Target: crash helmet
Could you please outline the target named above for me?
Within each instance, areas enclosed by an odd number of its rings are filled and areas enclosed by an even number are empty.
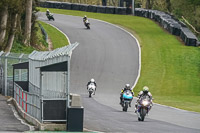
[[[93,78],[89,81],[94,82],[95,82],[95,80]]]
[[[126,84],[125,87],[125,89],[130,89],[130,84]]]
[[[148,93],[149,89],[147,86],[144,86],[143,88],[143,92],[146,93]]]
[[[45,10],[48,12],[49,12],[49,9]]]
[[[86,14],[84,17],[87,18]]]

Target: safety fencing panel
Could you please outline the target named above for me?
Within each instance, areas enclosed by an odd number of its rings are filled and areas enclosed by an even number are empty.
[[[52,122],[57,122],[66,121],[66,98],[62,99],[62,98],[60,99],[43,99],[42,102],[43,100],[42,105],[42,121],[45,122],[45,121]]]
[[[41,103],[40,96],[36,94],[32,93],[31,93],[24,91],[23,90],[20,86],[15,83],[14,86],[14,97],[17,102],[19,105],[24,111],[38,120],[41,121]]]

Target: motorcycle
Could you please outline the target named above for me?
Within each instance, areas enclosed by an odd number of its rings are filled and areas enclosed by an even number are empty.
[[[54,21],[55,20],[52,13],[49,13],[47,16],[47,17],[49,21],[52,20]]]
[[[95,93],[96,87],[94,83],[90,83],[88,86],[88,89],[89,97],[91,97],[91,95]]]
[[[151,108],[151,98],[150,100],[149,96],[144,96],[139,99],[139,100],[137,109],[138,121],[144,121],[145,117],[148,113]]]
[[[84,24],[88,30],[89,28],[90,30],[90,24],[88,20],[86,20],[88,19],[84,20]]]
[[[131,102],[133,98],[133,95],[131,91],[129,90],[127,90],[123,93],[122,98],[122,105],[121,103],[122,109],[123,111],[127,112],[128,106]]]

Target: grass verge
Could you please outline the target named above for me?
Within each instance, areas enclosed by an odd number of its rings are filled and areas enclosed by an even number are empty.
[[[58,30],[50,25],[44,22],[40,21],[39,22],[43,27],[47,33],[48,35],[48,39],[49,37],[52,42],[53,46],[54,49],[68,45],[69,43],[67,39],[64,34],[63,34]]]
[[[149,19],[140,17],[125,15],[119,15],[107,14],[84,12],[80,11],[68,10],[54,9],[50,9],[51,12],[61,14],[71,15],[78,16],[82,16],[86,15],[90,18],[93,18],[103,20],[126,28],[133,32],[134,32],[140,43],[142,57],[141,58],[141,73],[140,78],[134,90],[136,95],[141,89],[144,85],[149,86],[154,98],[154,102],[171,106],[192,111],[200,112],[200,57],[199,59],[200,52],[200,48],[194,47],[184,46],[175,36],[171,35],[158,26],[159,25]],[[45,12],[47,8],[39,8],[41,12]]]
[[[37,31],[36,33],[37,41],[35,45],[33,46],[28,47],[21,44],[20,42],[14,41],[13,48],[12,46],[11,52],[16,53],[22,53],[28,54],[35,50],[43,51],[47,51],[48,49],[48,44],[45,40],[45,38],[41,31],[41,30],[37,23],[36,25]],[[53,47],[54,49],[68,45],[69,43],[66,37],[58,30],[52,26],[48,24],[41,21],[38,21],[43,27],[47,33],[48,35],[48,36],[52,42]]]

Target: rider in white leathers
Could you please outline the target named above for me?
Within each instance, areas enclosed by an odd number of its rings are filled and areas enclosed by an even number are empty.
[[[97,86],[97,85],[94,79],[92,78],[87,84],[87,88],[88,90],[88,85],[92,83],[94,83],[95,87],[95,90],[93,94],[95,95],[96,90]]]

